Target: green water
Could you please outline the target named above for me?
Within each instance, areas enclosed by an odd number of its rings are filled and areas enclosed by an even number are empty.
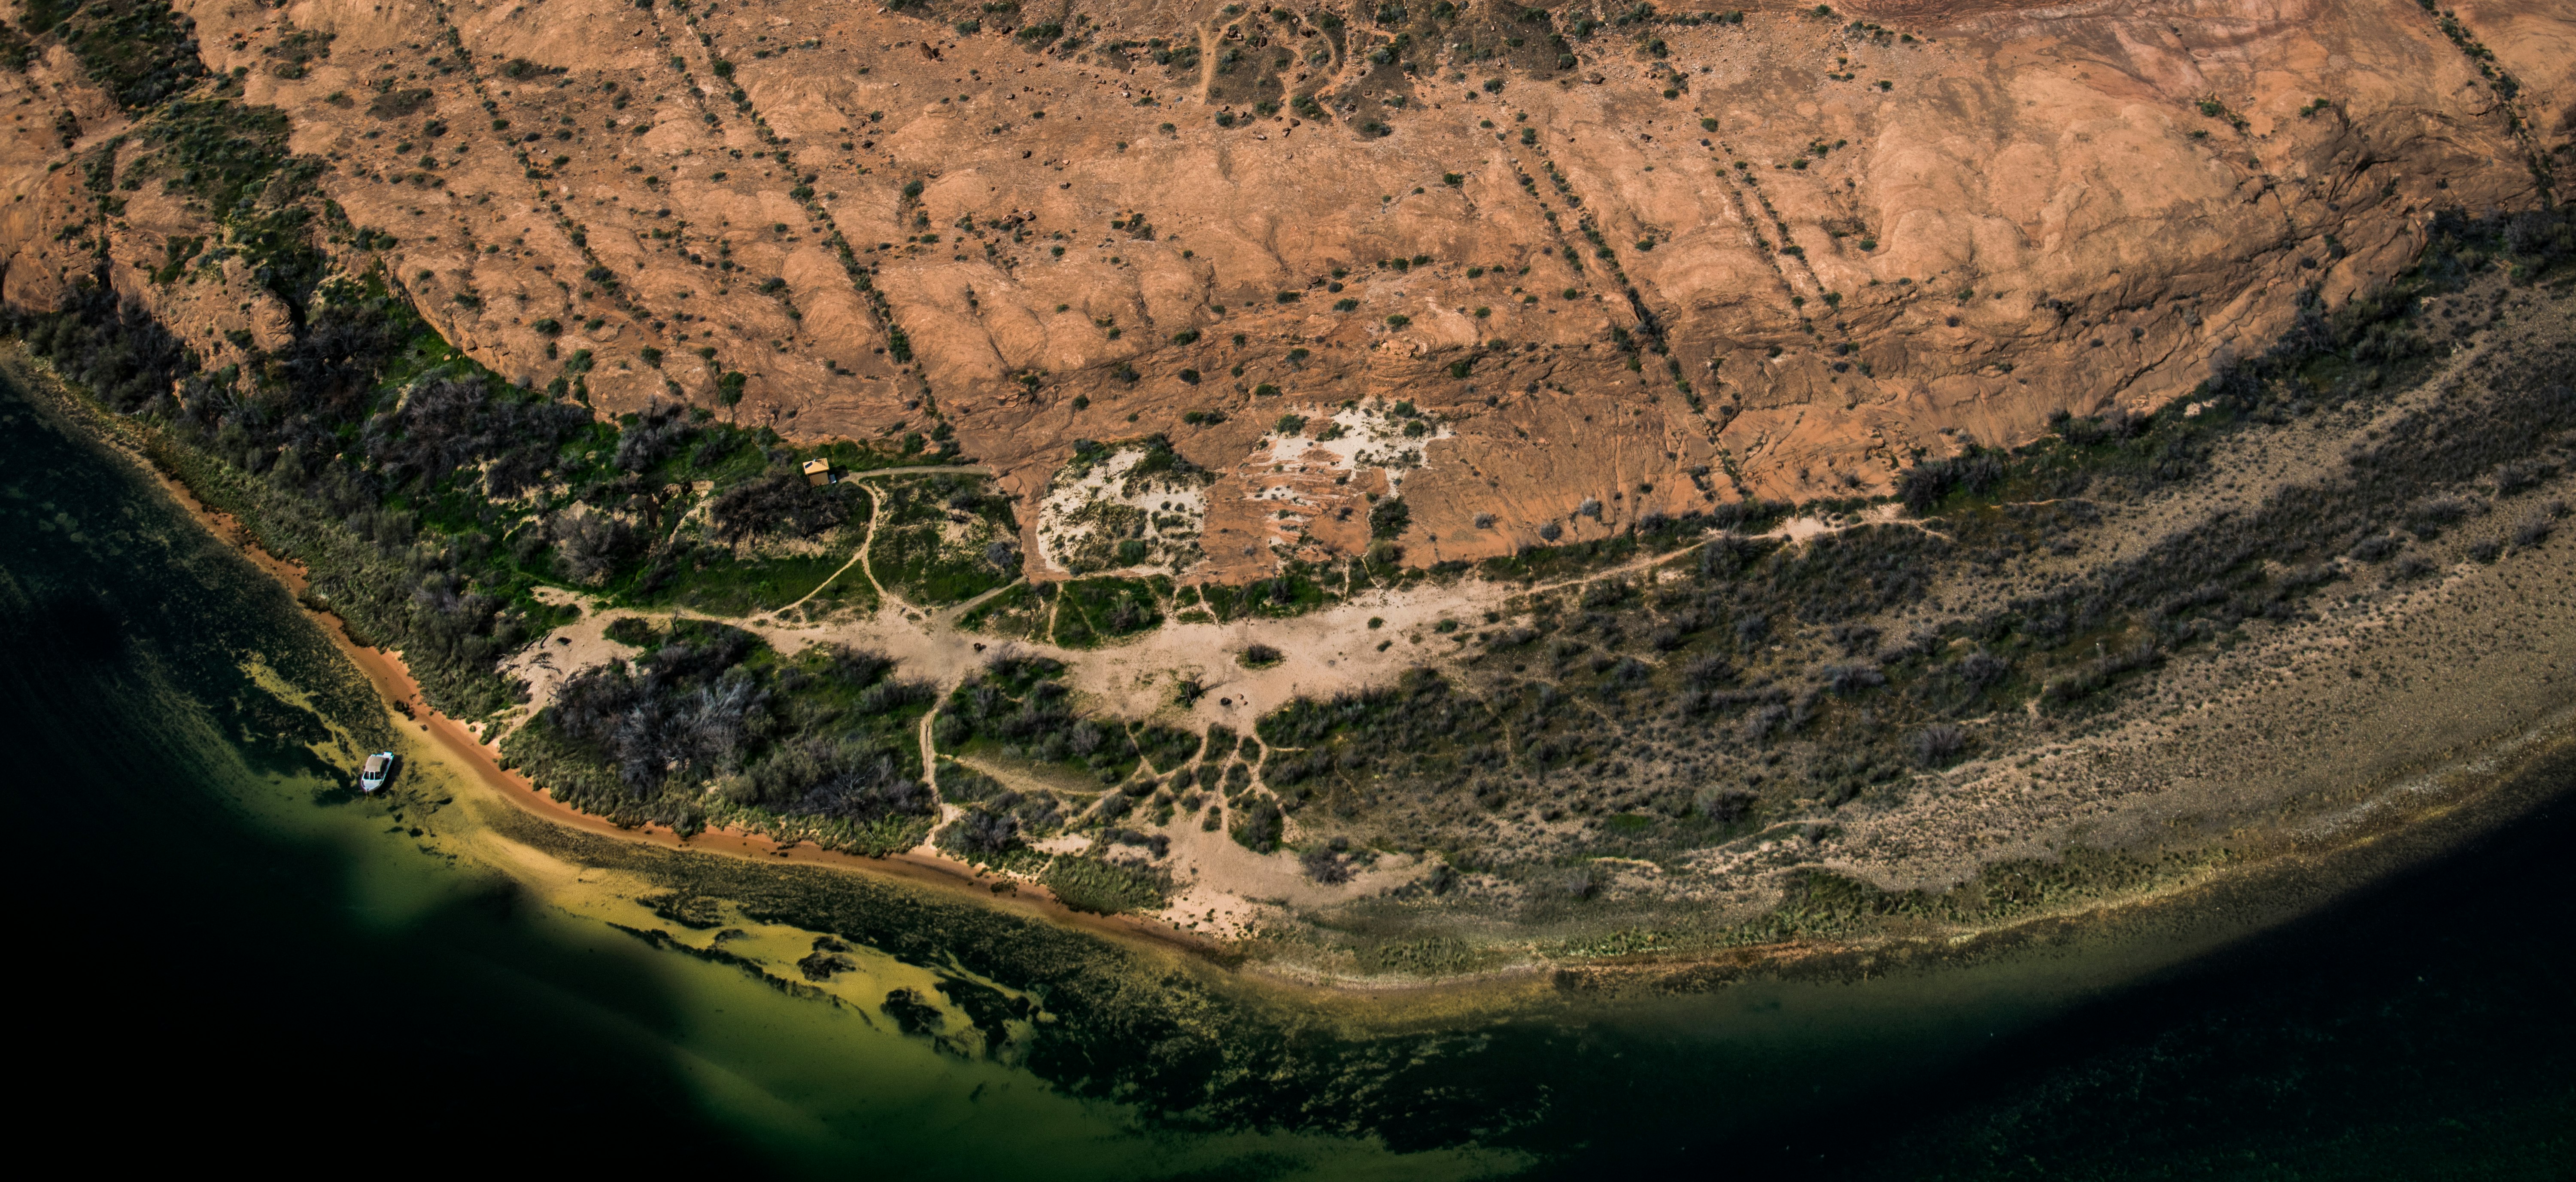
[[[1262,1174],[1431,1177],[1483,1175],[1520,1159],[1467,1147],[1396,1156],[1371,1139],[1285,1132],[1173,1131],[1125,1105],[1072,1098],[1025,1071],[940,1048],[861,1005],[785,994],[734,967],[661,950],[614,926],[673,926],[482,830],[467,785],[416,743],[399,791],[379,801],[347,792],[346,755],[405,740],[368,687],[280,588],[181,514],[142,474],[10,390],[0,402],[0,610],[9,620],[0,701],[12,740],[11,802],[30,835],[10,862],[18,901],[56,929],[55,1001],[107,1026],[100,1056],[67,1046],[53,1068],[225,1136],[288,1133],[353,1100],[456,1146],[564,1139],[567,1154],[866,1165],[917,1177],[1133,1177],[1257,1165]],[[861,951],[838,991],[866,999],[871,982],[931,986],[937,975]]]
[[[2385,886],[2262,941],[2209,955],[2250,920],[2142,923],[1946,968],[1740,984],[1686,997],[1602,1002],[1538,990],[1521,1004],[1398,1021],[1249,991],[1221,973],[866,876],[682,854],[561,830],[513,810],[435,762],[274,583],[186,519],[144,476],[12,389],[0,389],[0,698],[16,832],[8,864],[22,948],[21,1075],[44,1082],[45,1115],[86,1128],[135,1115],[165,1142],[302,1159],[357,1150],[372,1160],[742,1168],[820,1176],[1134,1178],[1583,1176],[1615,1167],[1743,1176],[2378,1176],[2551,1175],[2565,1166],[2575,1102],[2565,890],[2548,888],[2570,825],[2561,807],[2404,892]],[[389,799],[355,798],[335,762],[391,742],[415,756]],[[848,942],[851,969],[816,987],[786,967],[824,934]],[[937,1030],[908,1033],[881,1002],[896,988],[925,998]]]

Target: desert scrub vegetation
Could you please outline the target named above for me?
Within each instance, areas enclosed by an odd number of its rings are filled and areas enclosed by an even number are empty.
[[[627,630],[645,652],[584,671],[567,680],[549,706],[504,741],[504,755],[558,800],[625,824],[660,823],[690,833],[713,821],[844,850],[880,855],[920,843],[938,810],[924,781],[913,730],[938,696],[931,684],[895,678],[889,657],[837,645],[817,645],[785,658],[749,633],[721,624],[681,619]]]
[[[138,307],[84,281],[55,313],[8,312],[7,329],[131,426],[144,449],[208,503],[238,516],[264,546],[311,569],[310,602],[341,615],[364,641],[400,648],[435,706],[463,718],[488,717],[516,698],[498,663],[566,615],[536,596],[542,586],[574,588],[611,603],[688,606],[724,614],[778,605],[803,594],[840,562],[809,551],[866,513],[867,499],[854,487],[808,488],[796,467],[810,452],[671,404],[606,422],[575,402],[507,382],[451,347],[377,276],[272,287],[297,310],[293,339],[244,363],[210,369]],[[900,459],[841,444],[824,450],[845,467],[889,466]],[[308,222],[277,231],[289,238],[318,228]]]
[[[2476,277],[2504,268],[2519,285],[2562,274],[2576,253],[2576,232],[2563,212],[2537,211],[2475,219],[2456,209],[2438,212],[2428,227],[2428,244],[2416,264],[2387,287],[2329,311],[2312,291],[2300,297],[2296,321],[2283,337],[2261,353],[2228,360],[2191,397],[2150,417],[2114,410],[2095,416],[2056,415],[2050,437],[2012,452],[1979,452],[1916,466],[1900,483],[1900,496],[1919,512],[1947,512],[2001,503],[2083,496],[2129,498],[2188,481],[2206,470],[2212,446],[2248,428],[2283,426],[2329,406],[2370,406],[2420,380],[2448,350],[2449,327],[2418,311],[2423,301],[2460,291]],[[2077,309],[2053,308],[2062,317]]]
[[[1781,904],[1757,919],[1714,923],[1705,911],[1673,907],[1650,908],[1631,915],[1631,922],[1612,931],[1574,936],[1548,950],[1554,955],[1578,958],[1681,954],[1807,939],[1846,939],[1989,926],[2078,909],[2198,879],[2229,861],[2224,851],[2168,852],[2149,856],[2078,846],[2054,860],[2013,860],[1991,863],[1967,880],[1945,890],[1889,891],[1821,867],[1801,868],[1786,876]],[[1582,867],[1549,879],[1551,897],[1540,909],[1557,919],[1579,912]]]
[[[962,602],[1016,579],[1022,562],[1016,543],[1019,527],[1008,497],[999,494],[986,478],[959,474],[885,479],[876,482],[883,508],[868,561],[878,580],[915,605],[943,605]]]
[[[941,800],[961,808],[959,819],[940,828],[933,839],[940,847],[970,862],[1034,876],[1042,870],[1048,856],[1028,848],[1027,841],[1051,836],[1066,825],[1068,809],[1064,801],[1051,791],[1021,791],[953,760],[943,760],[937,781]]]
[[[1188,568],[1202,557],[1201,542],[1206,511],[1206,489],[1215,476],[1180,456],[1163,435],[1117,444],[1075,440],[1072,458],[1053,476],[1039,512],[1038,539],[1049,561],[1076,576],[1113,571],[1159,571],[1169,575]]]
[[[1054,599],[1049,639],[1066,648],[1088,648],[1158,628],[1166,615],[1164,606],[1176,597],[1171,579],[1158,575],[1147,579],[1093,577],[1048,584],[1043,592]]]
[[[2482,394],[2369,417],[2450,347],[2451,333],[2484,325],[2484,300],[2456,310],[2439,295],[2476,280],[2500,302],[2551,278],[2575,255],[2564,213],[2477,220],[2446,216],[2434,248],[2397,289],[2330,314],[2313,303],[2281,346],[2225,367],[2189,400],[2157,415],[2061,416],[2049,438],[2015,451],[1977,451],[1918,467],[1899,492],[1928,521],[1863,525],[1846,516],[1866,503],[1809,505],[1803,511],[1844,526],[1802,544],[1753,536],[1788,513],[1787,506],[1735,505],[1716,517],[1642,520],[1626,533],[1573,546],[1539,547],[1484,564],[1492,578],[1525,580],[1534,592],[1453,630],[1425,629],[1459,647],[1383,690],[1292,702],[1264,717],[1257,732],[1274,748],[1261,776],[1307,831],[1343,832],[1382,848],[1433,847],[1567,906],[1552,856],[1657,858],[1895,792],[1924,775],[2015,743],[2022,727],[2084,721],[2180,653],[2310,618],[2314,597],[2427,578],[2451,559],[2508,563],[2516,545],[2548,545],[2564,507],[2529,499],[2576,458],[2576,400],[2563,382],[2565,343],[2547,343],[2481,370]],[[2289,430],[2320,416],[2369,427],[2312,478],[2113,555],[2090,543],[2112,503],[2194,486],[2244,434]],[[1934,606],[1942,589],[1992,589],[2044,564],[2048,577]],[[1636,576],[1607,574],[1621,564],[1687,549],[1687,556]],[[1578,827],[1549,838],[1518,827],[1528,821]],[[1540,593],[1541,580],[1579,582]]]
[[[2528,474],[2557,465],[2557,443],[2576,418],[2566,387],[2534,370],[2508,370],[2489,378],[2488,405],[2476,416],[2427,407],[2388,419],[2317,477],[2282,488],[2254,510],[2211,520],[2122,561],[2099,564],[2069,586],[2020,599],[1978,621],[1974,632],[1989,643],[2058,651],[2079,640],[2086,658],[2052,662],[2064,670],[2051,695],[2082,699],[2108,677],[2152,664],[2157,653],[2231,633],[2248,619],[2297,620],[2302,600],[2349,574],[2340,558],[2375,563],[2404,547],[2392,528],[2426,543],[2494,498],[2532,487]],[[2431,294],[2457,290],[2483,266],[2503,261],[2532,282],[2576,258],[2564,214],[2529,214],[2479,223],[2454,214],[2436,218],[2436,236],[2422,263],[2395,287],[2329,316],[2310,303],[2287,338],[2259,357],[2243,359],[2203,384],[2192,401],[2144,420],[2119,415],[2058,421],[2057,437],[2024,450],[1979,492],[1962,487],[1939,500],[1964,543],[1999,547],[2063,546],[2062,514],[2003,502],[2037,493],[2130,496],[2191,478],[2230,436],[2307,419],[2331,404],[2352,415],[2419,378],[2445,344],[2416,308]]]
[[[86,75],[129,111],[144,111],[196,85],[207,73],[197,54],[194,19],[174,12],[164,0],[33,0],[24,7],[20,23],[38,40],[59,40],[80,63]]]
[[[166,102],[126,137],[140,147],[121,169],[114,166],[115,144],[93,158],[91,181],[103,212],[114,213],[122,201],[110,191],[131,191],[155,179],[221,228],[211,239],[193,239],[186,255],[167,258],[155,281],[175,282],[193,272],[219,276],[224,260],[241,257],[253,281],[293,308],[308,303],[331,269],[317,236],[349,230],[334,208],[322,201],[313,183],[324,163],[316,158],[291,156],[286,149],[287,118],[278,108],[248,106],[233,99],[192,97]]]
[[[1074,910],[1101,913],[1160,910],[1167,905],[1171,885],[1168,871],[1145,865],[1093,856],[1059,855],[1048,863],[1038,880],[1062,902]]]
[[[1003,654],[951,692],[933,725],[934,740],[942,750],[959,756],[1046,768],[1070,783],[1117,785],[1137,769],[1140,753],[1124,723],[1077,716],[1070,689],[1063,682],[1064,665],[1050,657]]]
[[[1326,701],[1299,699],[1261,718],[1255,732],[1268,747],[1298,749],[1274,753],[1262,767],[1263,782],[1289,812],[1314,805],[1352,816],[1386,790],[1390,771],[1401,780],[1471,783],[1477,770],[1501,765],[1505,756],[1491,744],[1499,729],[1493,712],[1482,702],[1454,692],[1451,681],[1430,669],[1416,669],[1388,688],[1339,695]]]
[[[1324,565],[1290,561],[1275,575],[1239,586],[1206,583],[1194,589],[1202,605],[1219,622],[1255,617],[1285,618],[1299,615],[1339,602],[1352,585],[1338,575],[1346,573]]]
[[[2075,846],[2054,861],[2018,860],[1991,863],[1970,879],[1946,890],[1893,892],[1823,869],[1803,870],[1792,878],[1784,903],[1774,913],[1744,928],[1717,933],[1715,943],[1759,943],[1791,938],[1872,934],[1909,921],[1963,926],[1989,924],[2135,894],[2195,877],[2227,859],[2224,852],[2166,853],[2147,858],[2116,851]]]
[[[36,43],[18,28],[0,21],[0,70],[23,74],[36,58],[39,51]]]
[[[1013,639],[1036,639],[1043,636],[1052,620],[1052,598],[1040,592],[1043,585],[1021,582],[1006,587],[957,618],[956,626],[962,631]]]

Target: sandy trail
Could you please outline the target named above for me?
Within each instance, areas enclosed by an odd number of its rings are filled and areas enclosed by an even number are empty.
[[[991,589],[936,613],[940,624],[950,625],[975,609],[1023,584],[1027,581],[1023,577]]]
[[[877,509],[856,552],[834,577],[856,564],[880,593],[876,611],[806,623],[783,623],[780,612],[743,620],[684,610],[645,611],[608,606],[569,590],[547,589],[547,601],[581,606],[581,615],[506,663],[505,671],[528,680],[531,703],[485,728],[432,710],[398,653],[357,646],[335,615],[306,609],[368,678],[442,758],[503,802],[581,831],[720,854],[825,865],[954,889],[1089,929],[1205,950],[1203,939],[1244,937],[1272,910],[1324,908],[1403,885],[1430,869],[1424,859],[1386,855],[1339,885],[1314,882],[1288,849],[1261,855],[1235,842],[1225,828],[1202,829],[1203,813],[1180,813],[1158,831],[1170,837],[1173,896],[1155,916],[1100,917],[1072,911],[1030,881],[1008,902],[986,898],[999,877],[944,855],[929,843],[889,858],[874,860],[722,828],[684,837],[659,825],[628,830],[560,803],[499,763],[498,742],[510,727],[542,710],[567,677],[636,651],[604,635],[619,618],[700,619],[746,628],[783,653],[827,642],[876,649],[947,692],[980,670],[999,649],[1039,653],[1064,661],[1076,690],[1109,712],[1200,729],[1220,724],[1248,734],[1261,715],[1297,696],[1324,696],[1381,683],[1462,650],[1489,612],[1497,617],[1515,600],[1660,570],[1706,545],[1707,539],[1628,563],[1538,585],[1483,580],[1369,593],[1297,618],[1167,625],[1121,644],[1095,650],[985,639],[957,630],[955,620],[1008,585],[946,610],[918,610],[878,585],[869,558],[885,502],[873,485],[866,487]],[[301,568],[261,550],[236,521],[210,510],[147,462],[127,452],[191,514],[300,596],[308,583]],[[1895,521],[1892,505],[1849,520],[1795,519],[1766,534],[1802,544],[1833,532]],[[1251,643],[1267,643],[1289,655],[1275,666],[1245,670],[1233,657]],[[936,786],[935,709],[916,732],[927,779]],[[1182,706],[1176,687],[1193,678],[1205,689],[1193,705]]]
[[[1489,625],[1518,619],[1528,599],[1617,579],[1683,577],[1666,571],[1724,533],[1621,564],[1539,584],[1474,579],[1405,589],[1364,591],[1331,607],[1290,618],[1166,624],[1152,631],[1096,650],[978,636],[956,627],[968,612],[1018,581],[942,610],[917,608],[878,583],[870,557],[886,503],[880,490],[867,485],[875,510],[857,551],[833,578],[856,566],[881,596],[876,610],[802,621],[794,615],[810,595],[777,611],[743,620],[681,609],[645,610],[606,605],[559,589],[548,600],[579,604],[582,615],[508,663],[507,672],[527,679],[531,698],[525,710],[483,734],[458,736],[486,755],[509,726],[542,710],[568,677],[636,650],[606,638],[605,630],[620,618],[704,620],[747,629],[784,654],[831,643],[884,653],[909,675],[930,679],[943,697],[1004,652],[1048,656],[1066,664],[1069,683],[1093,710],[1200,731],[1216,725],[1251,734],[1262,715],[1298,697],[1323,698],[1393,682],[1408,670],[1456,657]],[[1238,845],[1224,829],[1201,830],[1200,816],[1183,814],[1158,830],[1171,838],[1175,896],[1160,917],[1175,929],[1238,936],[1254,927],[1265,909],[1328,907],[1401,884],[1429,869],[1416,859],[1387,859],[1345,884],[1316,884],[1289,850],[1262,855]],[[1758,536],[1804,545],[1836,532],[1905,522],[1891,504],[1846,517],[1798,516]],[[965,881],[981,873],[925,843],[897,859]],[[927,776],[935,788],[940,751],[933,733],[936,712],[923,720],[916,735]],[[1285,659],[1258,669],[1243,667],[1238,655],[1255,643],[1278,649]],[[746,834],[718,834],[692,839],[701,849],[710,841],[748,842],[747,849],[774,857],[775,845]],[[522,796],[561,820],[579,817],[511,776]],[[1200,689],[1186,705],[1179,688],[1188,681]],[[401,698],[426,713],[414,689]],[[866,475],[905,475],[910,470],[888,469]]]
[[[773,617],[798,609],[836,581],[854,565],[861,566],[871,585],[881,597],[891,598],[875,577],[871,566],[864,565],[873,545],[878,524],[883,514],[883,497],[874,485],[861,485],[871,498],[872,512],[868,530],[850,560],[801,598],[787,605],[764,614]],[[842,480],[880,477],[937,474],[994,475],[995,469],[982,465],[918,465],[843,473]],[[998,588],[957,610],[963,611],[997,592]]]
[[[618,616],[699,619],[747,628],[784,653],[826,642],[879,651],[950,691],[1002,650],[1046,656],[1066,663],[1073,686],[1099,706],[1129,718],[1146,718],[1200,729],[1219,724],[1248,734],[1262,714],[1298,697],[1326,697],[1389,683],[1413,667],[1453,657],[1467,646],[1477,628],[1517,618],[1513,602],[1658,571],[1694,554],[1720,535],[1630,562],[1543,583],[1521,584],[1477,578],[1400,590],[1367,590],[1334,606],[1295,617],[1165,624],[1147,633],[1096,649],[1071,649],[1043,641],[983,637],[958,630],[956,620],[1009,585],[935,613],[915,608],[879,585],[881,605],[875,612],[800,623],[779,618],[790,609],[747,620],[679,610],[630,609],[585,603],[584,618],[552,635],[572,642],[538,648],[561,659],[551,671],[515,666],[538,694],[530,710],[542,707],[545,689],[583,667],[627,653],[598,645],[596,634]],[[1753,537],[1805,545],[1830,534],[1883,525],[1923,527],[1884,504],[1846,518],[1796,517]],[[1243,667],[1237,656],[1256,642],[1282,651],[1286,659],[1257,670]],[[879,512],[853,561],[877,585],[867,558]],[[1204,691],[1194,705],[1182,706],[1178,686],[1192,680]],[[1455,622],[1455,631],[1440,633],[1442,622]]]
[[[987,465],[914,465],[885,468],[848,470],[839,474],[838,479],[844,480],[916,475],[953,474],[992,476],[997,474],[997,469]]]
[[[431,754],[496,800],[568,828],[629,841],[733,857],[819,866],[892,878],[962,894],[979,903],[1018,911],[1084,930],[1203,954],[1215,950],[1206,940],[1153,917],[1081,913],[1064,906],[1044,887],[1022,882],[1007,896],[995,894],[995,878],[976,868],[922,849],[879,859],[827,850],[803,842],[786,846],[758,834],[717,827],[687,837],[659,824],[625,828],[558,802],[500,763],[497,728],[487,744],[472,725],[432,708],[397,650],[380,650],[355,643],[338,617],[300,602],[310,582],[305,567],[261,548],[236,518],[203,504],[185,487],[110,433],[101,435],[151,479],[193,519],[299,598],[299,606],[364,675],[388,704],[388,721],[421,736]],[[583,623],[602,628],[620,614],[587,615]],[[925,718],[920,739],[928,750],[930,718]]]
[[[872,514],[869,530],[848,561],[819,583],[805,595],[791,603],[766,614],[772,617],[797,610],[835,582],[853,566],[858,566],[863,562],[873,542],[876,523],[874,514]],[[877,585],[870,571],[868,575],[872,586]]]

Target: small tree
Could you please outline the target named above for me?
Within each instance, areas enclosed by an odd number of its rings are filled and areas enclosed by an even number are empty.
[[[1410,524],[1410,511],[1404,502],[1397,498],[1388,498],[1380,501],[1370,510],[1369,519],[1371,537],[1381,539],[1392,539],[1400,536]]]
[[[1914,747],[1919,760],[1927,767],[1943,767],[1954,761],[1966,746],[1966,734],[1960,726],[1944,723],[1926,727],[1914,736]]]

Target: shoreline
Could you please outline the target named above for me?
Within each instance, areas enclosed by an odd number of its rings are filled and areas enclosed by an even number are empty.
[[[2276,845],[2240,864],[2168,888],[2110,899],[2079,910],[2028,917],[1994,927],[1944,934],[1839,941],[1802,938],[1704,954],[1611,956],[1558,968],[1561,987],[1598,994],[1693,992],[1794,965],[1815,972],[1868,976],[1958,964],[2101,936],[2173,940],[2198,947],[2156,971],[2166,971],[2340,904],[2343,900],[2475,845],[2552,802],[2576,794],[2576,707],[2473,750],[2444,752],[2423,766],[2379,784],[2357,810],[2371,813],[2331,842],[2312,841],[2291,825],[2267,835]],[[2400,803],[2399,798],[2421,792],[2417,801]]]
[[[963,863],[945,863],[908,851],[876,859],[800,843],[787,847],[759,834],[715,826],[688,838],[658,824],[627,828],[564,805],[500,763],[497,749],[475,738],[466,725],[428,706],[398,651],[368,648],[353,641],[338,616],[303,603],[304,567],[259,547],[231,515],[212,509],[147,459],[128,452],[184,509],[297,596],[297,605],[368,678],[388,703],[407,703],[418,716],[405,719],[508,804],[538,819],[577,831],[673,850],[874,875],[962,895],[971,902],[1032,914],[1067,927],[1176,952],[1245,982],[1351,1000],[1457,998],[1552,978],[1555,991],[1621,992],[1639,986],[1661,991],[1700,978],[1711,986],[1765,972],[1828,972],[1853,962],[1863,970],[1936,966],[1941,962],[2148,921],[2160,912],[2190,909],[2215,897],[2262,891],[2281,875],[2334,870],[2352,881],[2303,888],[2297,900],[2271,900],[2273,913],[2209,940],[2212,949],[2325,906],[2352,889],[2453,848],[2520,812],[2495,800],[2496,790],[2514,784],[2522,766],[2572,742],[2563,719],[2445,759],[2403,780],[2422,784],[2494,763],[2508,763],[2465,792],[2432,800],[2429,817],[2388,816],[2318,850],[2290,849],[2173,889],[2113,900],[2069,913],[2028,917],[1995,927],[1931,938],[1891,936],[1860,940],[1821,940],[1810,937],[1668,956],[1636,954],[1557,963],[1540,962],[1454,977],[1388,983],[1298,971],[1286,965],[1221,964],[1222,945],[1133,918],[1075,912],[1038,884],[988,879]],[[2395,838],[2430,848],[2399,854],[2391,866],[2350,865]],[[2429,831],[2445,822],[2466,823],[2472,832],[2443,837]],[[2496,811],[2502,816],[2465,819],[2461,814]]]
[[[341,618],[305,603],[306,568],[265,550],[234,515],[212,508],[133,445],[112,419],[92,435],[135,464],[199,524],[284,588],[368,679],[392,716],[414,725],[430,746],[509,805],[533,818],[575,831],[683,852],[691,851],[751,861],[807,865],[901,881],[1108,938],[1172,953],[1245,984],[1330,1000],[1466,998],[1479,994],[1540,988],[1561,994],[1704,990],[1763,973],[1797,976],[1921,968],[2133,925],[2222,896],[2263,891],[2285,873],[2330,871],[2337,884],[2293,884],[2289,898],[2239,899],[2265,915],[2209,925],[2211,949],[2329,904],[2342,893],[2456,847],[2521,811],[2498,798],[2497,789],[2518,784],[2529,765],[2574,743],[2565,717],[2544,720],[2523,732],[2496,736],[2476,750],[2441,752],[2363,793],[2383,802],[2410,783],[2444,789],[2315,843],[2285,827],[2256,859],[2173,888],[2104,901],[2067,912],[2023,916],[2007,923],[1932,936],[1883,935],[1838,939],[1797,936],[1775,942],[1662,954],[1638,953],[1559,961],[1542,959],[1453,978],[1354,978],[1287,963],[1226,962],[1227,946],[1146,920],[1073,911],[1036,884],[987,878],[973,867],[905,852],[877,859],[715,826],[686,839],[662,826],[623,827],[562,804],[501,763],[497,752],[460,722],[429,707],[399,653],[355,643]],[[85,418],[103,414],[14,346],[11,368],[50,387]],[[2478,783],[2454,787],[2440,782],[2480,772]]]
[[[687,838],[660,824],[625,828],[555,800],[523,775],[502,766],[497,748],[477,738],[464,723],[430,706],[398,650],[372,648],[354,641],[341,618],[304,601],[310,582],[304,565],[264,549],[234,515],[205,504],[191,489],[121,439],[112,436],[101,440],[139,469],[196,523],[287,590],[296,605],[365,676],[381,698],[389,719],[410,727],[502,800],[545,821],[584,832],[663,847],[771,863],[784,862],[873,874],[955,892],[995,906],[1012,902],[1056,922],[1102,934],[1136,939],[1212,961],[1224,951],[1218,943],[1120,916],[1104,916],[1076,911],[1060,902],[1043,885],[992,878],[966,864],[948,862],[905,851],[879,859],[827,849],[802,841],[787,846],[755,833],[715,825]]]

